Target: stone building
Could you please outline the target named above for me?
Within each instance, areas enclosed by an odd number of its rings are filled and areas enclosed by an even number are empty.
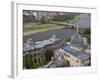
[[[37,16],[37,20],[40,20],[44,17],[46,21],[51,21],[55,16],[64,15],[64,13],[62,12],[56,12],[44,11],[38,11],[37,14],[38,18]]]
[[[72,37],[70,42],[68,44],[71,48],[77,51],[87,52],[85,53],[90,54],[91,53],[91,49],[90,44],[89,45],[86,38],[81,36],[80,34],[76,32]]]
[[[23,13],[23,24],[28,23],[35,23],[36,21],[36,16],[34,15],[35,13],[33,15],[33,12],[29,10],[24,10]]]
[[[33,63],[38,63],[45,60],[45,53],[44,55],[45,51],[44,49],[39,49],[41,50],[36,50],[35,52],[35,50],[31,52],[32,56],[32,59]]]
[[[42,11],[37,11],[27,10],[23,10],[23,23],[35,23],[39,21],[43,18],[46,20],[44,21],[49,21],[53,19],[55,16],[64,15],[64,13],[62,12],[56,12]]]
[[[58,57],[63,55],[65,61],[69,62],[69,66],[72,67],[84,66],[88,66],[90,61],[90,59],[89,55],[86,55],[85,53],[77,51],[73,49],[68,46],[64,46],[66,47],[60,47],[62,48],[58,49],[59,54],[57,54],[58,58],[60,58]]]
[[[35,42],[32,41],[32,39],[27,40],[25,44],[24,43],[23,55],[27,54],[28,51],[31,55],[32,53],[32,59],[33,63],[39,63],[41,60],[45,60],[45,56],[44,54],[47,49],[53,49],[54,55],[51,61],[46,65],[41,68],[47,68],[62,67],[73,67],[86,66],[90,66],[91,64],[91,52],[90,48],[91,49],[88,43],[87,44],[87,40],[83,38],[77,33],[75,33],[72,37],[70,42],[68,43],[70,44],[64,44],[63,41],[62,42],[59,38],[58,40],[55,35],[51,36],[53,37],[47,40]]]
[[[31,39],[28,39],[24,45],[23,51],[23,55],[27,55],[25,54],[30,53],[32,55],[32,59],[33,63],[37,63],[41,61],[41,60],[45,60],[45,55],[44,54],[47,49],[57,49],[60,45],[60,40],[55,37],[57,36],[53,35],[52,38],[51,38],[47,40],[35,42]]]
[[[68,62],[69,62],[69,65],[67,65],[72,67],[73,66],[89,66],[91,62],[91,52],[89,44],[87,42],[86,38],[82,38],[79,34],[80,33],[75,33],[72,37],[70,42],[68,44],[61,47],[57,50],[55,52],[55,57],[57,60],[60,56],[60,59],[62,56],[62,60],[63,59]]]

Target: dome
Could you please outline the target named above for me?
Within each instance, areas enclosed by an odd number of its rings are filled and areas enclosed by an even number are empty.
[[[86,38],[85,37],[83,38],[80,34],[76,32],[72,37],[71,39],[71,43],[70,41],[71,45],[73,45],[78,47],[82,47],[89,48],[89,45]]]
[[[82,46],[83,44],[83,40],[80,34],[76,32],[71,38],[71,44],[74,44],[78,46]]]

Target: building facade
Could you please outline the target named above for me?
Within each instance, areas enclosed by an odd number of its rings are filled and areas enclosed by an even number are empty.
[[[69,62],[69,66],[72,67],[84,66],[88,66],[90,61],[90,59],[89,55],[87,55],[84,53],[76,51],[72,49],[68,46],[64,46],[66,47],[63,47],[57,50],[59,51],[58,57],[62,55],[63,55],[63,59],[68,62]],[[56,53],[57,53],[57,52],[56,51]]]
[[[53,67],[51,68],[58,67],[75,67],[86,66],[90,66],[91,64],[91,53],[90,49],[91,49],[89,45],[86,40],[84,41],[82,37],[77,33],[73,35],[71,40],[69,44],[65,43],[59,39],[57,39],[55,35],[51,36],[53,37],[47,40],[41,41],[36,42],[32,41],[32,39],[27,40],[25,44],[24,43],[23,55],[26,55],[27,53],[27,52],[31,54],[32,56],[33,65],[34,63],[38,63],[42,61],[42,60],[46,60],[45,53],[47,49],[52,49],[53,51],[54,56],[53,54],[52,59],[46,66],[43,67],[45,68],[49,68]]]
[[[48,40],[41,41],[35,42],[32,41],[32,39],[28,39],[24,45],[23,53],[24,57],[26,54],[31,54],[32,55],[32,59],[33,63],[37,63],[41,61],[41,60],[45,60],[45,51],[49,49],[53,49],[51,50],[56,49],[60,46],[60,40],[56,38],[57,37],[53,35],[52,38],[51,38]]]
[[[55,55],[55,57],[56,59],[62,56],[63,56],[62,60],[63,59],[68,62],[69,62],[69,66],[73,67],[73,66],[77,67],[75,66],[90,66],[91,64],[91,50],[89,49],[91,49],[88,43],[87,42],[86,37],[85,39],[80,36],[79,33],[75,33],[72,37],[70,42],[68,42],[68,44],[61,47],[57,50],[55,52],[56,57]]]

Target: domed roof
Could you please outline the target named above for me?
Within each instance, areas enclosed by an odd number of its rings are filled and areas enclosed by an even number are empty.
[[[77,46],[78,47],[82,47],[89,48],[89,45],[86,38],[81,36],[80,34],[76,32],[71,38],[70,45]]]
[[[71,38],[71,44],[74,44],[78,46],[83,46],[83,39],[80,34],[76,32]]]

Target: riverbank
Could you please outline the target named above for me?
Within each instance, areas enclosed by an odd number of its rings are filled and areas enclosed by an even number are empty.
[[[25,36],[33,34],[33,33],[42,32],[49,30],[58,29],[66,27],[64,26],[59,26],[57,27],[52,27],[44,29],[39,30],[35,30],[24,32],[23,35]]]
[[[56,27],[60,26],[62,26],[58,24],[46,23],[42,24],[44,23],[37,23],[30,26],[29,24],[29,27],[24,27],[23,30],[25,32],[32,31],[35,30],[33,31],[38,30],[39,30],[43,29]]]

